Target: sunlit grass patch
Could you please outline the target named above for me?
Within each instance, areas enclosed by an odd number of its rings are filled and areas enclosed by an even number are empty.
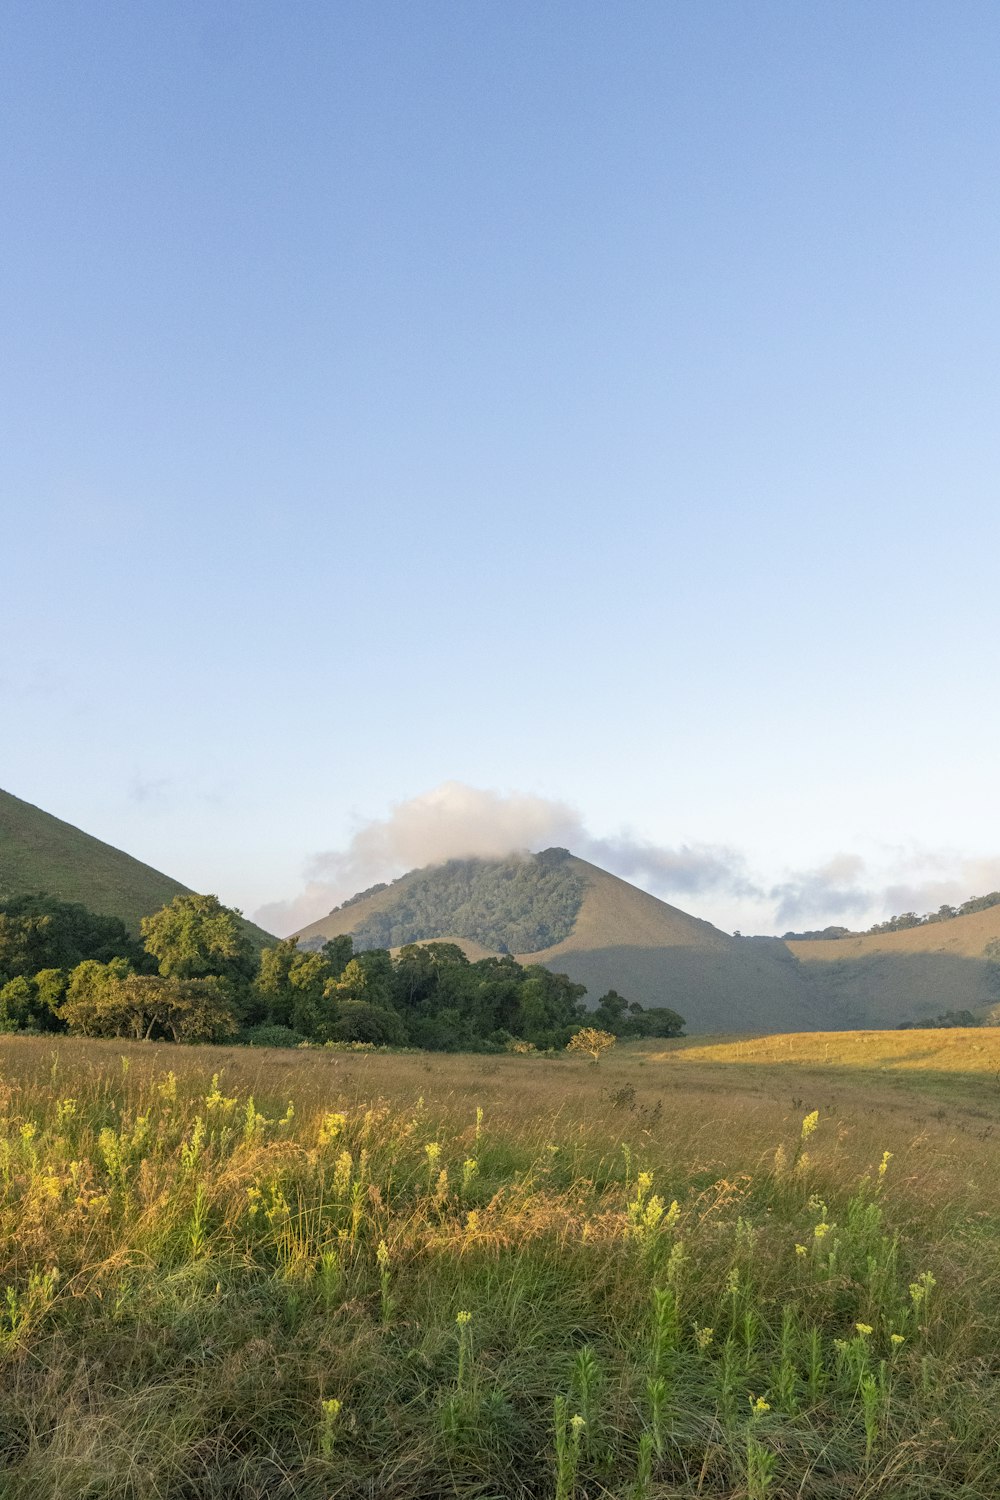
[[[927,1069],[995,1076],[1000,1068],[1000,1027],[978,1027],[917,1030],[889,1030],[799,1033],[749,1038],[720,1039],[688,1038],[662,1045],[649,1053],[654,1057],[690,1062],[758,1064],[790,1064],[794,1066],[827,1066],[837,1068],[892,1068],[906,1071]]]
[[[942,1120],[920,1086],[873,1106],[871,1085],[770,1061],[675,1057],[619,1052],[600,1063],[508,1057],[487,1072],[480,1058],[293,1055],[12,1038],[3,1042],[0,1135],[0,1432],[5,1496],[210,1497],[648,1496],[983,1497],[1000,1492],[1000,1454],[989,1415],[998,1396],[999,1186],[990,1122],[964,1105]]]

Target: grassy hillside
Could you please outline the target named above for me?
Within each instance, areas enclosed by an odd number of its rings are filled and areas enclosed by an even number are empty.
[[[850,1024],[895,1026],[906,1020],[930,1017],[948,1009],[984,1012],[1000,1001],[997,969],[984,957],[990,944],[1000,940],[1000,906],[892,933],[866,934],[831,940],[788,941],[786,947],[809,971],[820,1005],[835,1008]]]
[[[137,933],[140,917],[156,910],[189,888],[117,849],[5,791],[0,791],[0,897],[42,890],[63,900],[79,902],[98,913],[117,916]]]
[[[736,939],[583,860],[565,854],[558,867],[581,892],[572,929],[558,943],[515,954],[523,962],[538,962],[587,986],[590,1004],[611,988],[646,1007],[667,1006],[685,1015],[691,1031],[802,1029],[837,1023],[837,1010],[817,1010],[807,977],[779,939]],[[413,871],[394,884],[351,902],[300,932],[302,942],[319,942],[341,933],[393,932],[393,913],[423,906],[420,887],[435,878],[435,871]],[[442,912],[436,930],[410,928],[409,940],[439,936],[461,941],[472,957],[484,956],[480,933],[453,924]],[[522,870],[549,874],[543,855],[521,863]],[[484,869],[496,868],[493,862],[479,862]]]
[[[0,901],[7,896],[43,891],[66,901],[79,902],[97,914],[117,916],[138,934],[140,918],[156,911],[189,888],[127,854],[7,792],[0,790]],[[245,924],[256,944],[274,940],[250,922]]]
[[[574,858],[573,864],[585,878],[587,889],[571,936],[534,958],[586,985],[592,1001],[610,987],[646,1006],[666,1005],[686,1016],[691,1032],[807,1029],[823,1023],[823,1016],[814,1007],[811,990],[797,964],[790,962],[778,940],[733,938],[708,923],[666,903],[590,863]]]
[[[795,1036],[615,1052],[603,1061],[267,1051],[1,1037],[0,1286],[5,1288],[0,1334],[0,1462],[5,1500],[93,1496],[134,1500],[432,1500],[793,1500],[984,1500],[999,1494],[1000,1160],[994,1129],[999,1035],[980,1033],[895,1037],[891,1075],[883,1037]]]

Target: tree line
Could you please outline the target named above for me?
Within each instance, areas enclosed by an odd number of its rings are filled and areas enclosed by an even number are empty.
[[[842,926],[829,926],[823,929],[798,932],[790,931],[782,935],[784,941],[826,940],[891,933],[950,920],[962,916],[989,909],[1000,904],[1000,891],[995,891],[968,900],[957,907],[943,903],[936,911],[920,914],[910,911],[895,915],[862,931],[855,931]]]
[[[586,987],[538,965],[522,965],[508,955],[471,962],[457,944],[438,941],[405,944],[395,955],[381,947],[356,952],[351,936],[337,936],[314,951],[302,951],[293,938],[256,949],[237,910],[223,906],[214,895],[181,895],[141,923],[141,943],[119,921],[43,895],[9,899],[0,910],[0,1029],[189,1042],[232,1041],[261,1045],[369,1043],[448,1051],[563,1048],[585,1018],[619,1037],[678,1035],[684,1020],[669,1007],[645,1009],[610,990],[590,1012],[583,1004]]]

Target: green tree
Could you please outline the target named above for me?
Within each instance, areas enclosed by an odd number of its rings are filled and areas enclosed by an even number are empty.
[[[88,1036],[111,1036],[128,1034],[128,1021],[124,1017],[121,983],[132,971],[126,959],[116,958],[105,964],[92,960],[86,960],[72,970],[65,998],[59,1008],[59,1016],[72,1032]]]
[[[181,894],[154,915],[142,919],[141,929],[147,952],[156,958],[161,976],[188,979],[215,976],[226,978],[241,987],[253,977],[257,966],[253,949],[242,922],[240,912],[222,905],[215,895]]]
[[[359,1000],[383,1008],[391,1006],[394,973],[391,956],[387,950],[375,949],[359,953],[347,963],[339,978],[328,981],[325,989],[327,997],[339,1003],[350,1000]]]
[[[582,998],[587,988],[570,980],[567,975],[554,973],[537,964],[523,969],[514,1023],[510,1028],[514,1034],[541,1047],[564,1045],[571,1031],[579,1025]],[[496,1025],[503,1026],[503,1019],[498,1016]]]
[[[34,975],[38,1024],[40,1029],[47,1030],[55,1029],[58,1025],[58,1009],[66,990],[69,976],[66,970],[59,968],[45,968]]]
[[[264,948],[260,954],[258,969],[246,1014],[247,1022],[287,1026],[292,1005],[293,995],[289,976],[297,951],[297,942],[293,937]]]
[[[66,975],[61,969],[45,969],[31,977],[21,974],[0,987],[0,1030],[7,1031],[21,1030],[50,1031],[58,1029],[61,1024],[57,1016],[58,1006],[66,987]]]
[[[593,1019],[596,1025],[619,1036],[624,1035],[629,1017],[630,1003],[616,991],[612,989],[600,998],[593,1013]]]
[[[19,975],[6,983],[0,990],[0,1032],[11,1032],[23,1029],[29,1025],[34,1009],[36,996],[34,986],[26,976]]]
[[[362,1000],[350,999],[338,1004],[335,1017],[332,1024],[330,1039],[339,1041],[397,1045],[406,1041],[406,1035],[402,1020],[397,1013],[387,1008],[371,1004]]]
[[[157,976],[136,976],[125,984],[137,1002],[141,1002],[145,1029],[143,1035],[147,1038],[159,1032],[177,1042],[205,1042],[226,1040],[235,1033],[238,1026],[231,1007],[231,991],[227,982],[214,975],[185,980],[161,978]],[[142,994],[134,994],[140,984],[143,988]]]
[[[326,961],[332,977],[338,978],[354,955],[354,940],[350,934],[342,934],[334,937],[325,942],[320,950]]]
[[[330,1008],[325,999],[325,990],[331,976],[328,962],[324,952],[296,953],[289,968],[288,983],[290,998],[287,1024],[308,1036],[317,1032],[329,1018]]]
[[[146,955],[135,938],[118,919],[92,913],[81,904],[65,902],[44,894],[9,897],[0,909],[0,984],[17,976],[30,977],[42,969],[55,968],[70,969],[86,959],[106,962],[115,957],[126,957],[135,968],[143,968],[147,963]]]
[[[415,1009],[432,1001],[439,992],[446,969],[469,970],[468,958],[458,944],[438,941],[403,945],[393,965],[393,999],[401,1010]]]
[[[666,1007],[656,1007],[645,1009],[636,1002],[630,1003],[614,990],[609,990],[599,1001],[591,1017],[595,1025],[612,1033],[618,1038],[667,1037],[681,1035],[685,1020],[678,1013]]]
[[[255,1022],[289,1027],[306,1036],[318,1034],[330,1017],[331,1009],[324,999],[325,990],[333,978],[325,947],[319,951],[299,951],[294,937],[262,950],[258,974],[253,986],[253,998],[256,1002],[251,1011],[251,1017]]]
[[[631,1007],[634,1012],[625,1026],[625,1035],[632,1037],[657,1037],[664,1038],[682,1035],[685,1019],[672,1009],[665,1007],[654,1007],[646,1009]]]
[[[573,1035],[567,1044],[566,1050],[574,1053],[588,1055],[592,1058],[595,1064],[599,1062],[601,1056],[615,1045],[616,1039],[614,1035],[592,1027],[587,1027],[580,1030]]]
[[[216,975],[184,980],[175,976],[142,975],[133,973],[118,959],[105,966],[88,960],[72,972],[66,997],[58,1012],[72,1031],[91,1036],[128,1036],[141,1041],[164,1035],[178,1042],[222,1040],[233,1033],[237,1026],[230,1006],[230,986]]]

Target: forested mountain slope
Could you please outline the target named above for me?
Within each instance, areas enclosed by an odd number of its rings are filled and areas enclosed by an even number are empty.
[[[587,986],[591,1005],[611,987],[645,1007],[669,1006],[686,1016],[689,1032],[799,1030],[838,1024],[836,1017],[816,1011],[807,977],[780,939],[734,938],[564,850],[554,849],[513,861],[464,860],[410,873],[389,885],[362,894],[300,932],[302,944],[313,945],[347,932],[362,946],[394,946],[423,939],[444,938],[461,942],[473,958],[488,952],[514,951],[520,961],[540,963]],[[531,947],[519,943],[527,933],[533,940]]]

